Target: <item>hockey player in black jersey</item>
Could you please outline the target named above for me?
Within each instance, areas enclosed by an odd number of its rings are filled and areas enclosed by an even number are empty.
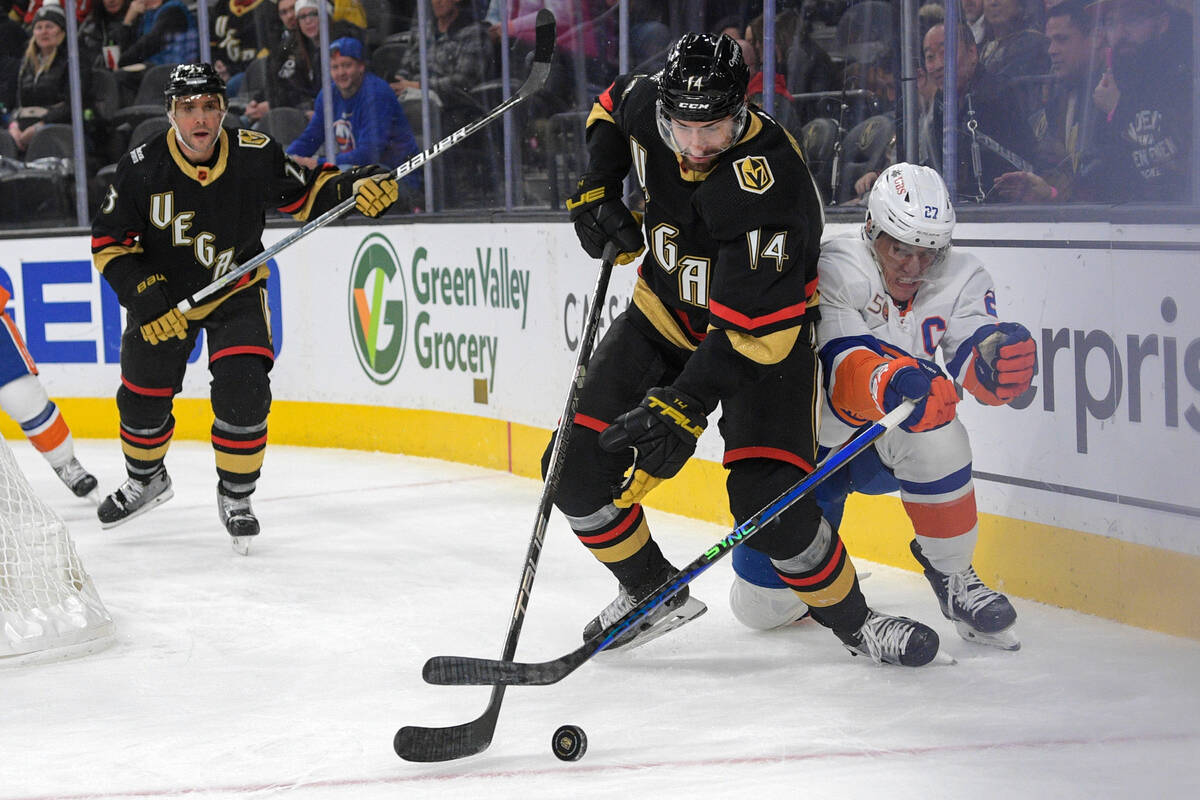
[[[596,99],[587,123],[589,165],[567,206],[585,252],[597,259],[610,241],[621,251],[620,264],[641,257],[632,305],[615,321],[589,364],[556,501],[579,539],[619,579],[619,597],[583,630],[586,639],[613,622],[675,571],[650,535],[641,500],[655,485],[675,475],[688,459],[719,402],[730,510],[740,524],[814,468],[819,402],[819,369],[812,341],[818,310],[817,265],[824,216],[816,188],[794,140],[773,119],[746,101],[748,71],[737,43],[727,35],[686,34],[671,48],[661,74],[621,76]],[[919,667],[933,659],[938,649],[937,633],[922,624],[869,610],[848,553],[809,496],[746,543],[768,554],[777,574],[852,651],[886,662]],[[702,614],[705,608],[685,587],[610,647],[641,643]],[[631,168],[646,200],[641,225],[621,199],[622,182]]]
[[[382,167],[370,166],[342,172],[327,164],[311,170],[294,163],[265,133],[222,128],[226,107],[225,86],[210,64],[184,64],[171,71],[164,93],[171,130],[124,155],[92,226],[93,262],[129,313],[121,345],[121,384],[117,392],[121,440],[129,478],[102,502],[97,512],[103,528],[113,527],[143,513],[174,496],[163,461],[173,433],[172,398],[181,388],[188,358],[200,329],[206,332],[213,412],[212,441],[216,456],[219,517],[242,554],[260,527],[249,502],[264,459],[271,397],[268,374],[275,358],[266,301],[269,268],[265,264],[184,315],[175,306],[261,251],[266,208],[277,208],[304,222],[354,195],[358,211],[373,217],[382,213],[398,198],[398,185]]]

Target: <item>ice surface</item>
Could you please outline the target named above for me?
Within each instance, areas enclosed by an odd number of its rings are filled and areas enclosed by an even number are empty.
[[[394,455],[271,446],[254,504],[264,528],[247,558],[234,554],[217,517],[212,452],[201,443],[176,442],[168,457],[176,498],[126,526],[101,532],[92,507],[70,496],[27,442],[10,443],[36,490],[67,519],[78,550],[118,627],[115,645],[74,661],[0,669],[0,800],[67,798],[531,798],[943,798],[1155,798],[1200,796],[1200,644],[1017,599],[1022,651],[1009,653],[967,644],[940,615],[930,588],[918,574],[865,563],[867,599],[880,610],[914,616],[934,626],[959,664],[906,671],[850,657],[832,635],[809,622],[767,634],[742,629],[727,610],[728,561],[700,577],[692,589],[711,609],[702,619],[641,649],[598,657],[555,686],[510,688],[492,747],[473,758],[438,764],[404,763],[390,749],[399,725],[453,725],[479,716],[491,691],[485,687],[432,687],[420,681],[421,664],[435,653],[499,656],[536,511],[539,483],[464,465]],[[557,513],[551,524],[518,655],[523,661],[552,658],[576,646],[582,627],[614,594],[616,585],[573,538]],[[652,526],[667,555],[682,566],[722,536],[723,528],[649,511]],[[124,478],[117,442],[81,441],[78,454],[109,492]],[[552,731],[567,721],[583,726],[589,738],[588,754],[578,763],[559,763],[549,750]]]

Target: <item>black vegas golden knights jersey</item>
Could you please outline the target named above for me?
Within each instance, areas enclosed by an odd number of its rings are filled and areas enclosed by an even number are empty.
[[[154,273],[165,276],[168,299],[176,304],[264,250],[261,241],[268,206],[290,214],[302,222],[350,196],[357,172],[340,173],[330,165],[309,170],[288,158],[277,143],[264,134],[248,130],[222,130],[211,163],[197,165],[185,160],[173,129],[124,155],[92,226],[93,262],[124,304],[138,283]],[[190,319],[201,319],[232,293],[266,278],[269,269],[265,264],[185,315]]]
[[[787,358],[796,346],[812,351],[810,322],[816,318],[818,257],[824,217],[816,187],[794,139],[771,118],[751,105],[744,135],[703,174],[688,170],[658,134],[656,119],[657,82],[653,76],[623,76],[597,98],[588,120],[589,179],[621,180],[631,168],[645,195],[644,231],[647,244],[633,298],[636,310],[671,345],[694,351],[675,386],[712,406]]]

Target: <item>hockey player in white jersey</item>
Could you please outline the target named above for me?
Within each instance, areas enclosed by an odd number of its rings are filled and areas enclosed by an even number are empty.
[[[1007,404],[1027,392],[1036,369],[1036,346],[1026,327],[998,319],[992,279],[977,257],[951,248],[955,216],[944,182],[934,170],[901,162],[885,170],[872,187],[862,232],[838,237],[822,245],[819,266],[822,317],[818,325],[818,346],[825,373],[825,405],[819,438],[822,448],[835,448],[908,397],[927,396],[905,423],[816,490],[827,520],[837,527],[847,495],[854,491],[880,493],[898,490],[916,534],[910,548],[936,593],[942,610],[964,639],[1015,651],[1020,645],[1013,629],[1017,614],[1006,597],[985,585],[971,565],[978,529],[968,434],[955,413],[956,383],[987,405]],[[763,571],[757,552],[739,547],[734,553],[735,580],[730,599],[736,616],[751,627],[766,628],[791,623],[807,610]],[[946,373],[932,360],[940,350]]]

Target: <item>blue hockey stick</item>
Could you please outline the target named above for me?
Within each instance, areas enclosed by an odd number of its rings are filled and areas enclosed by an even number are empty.
[[[795,484],[684,568],[613,623],[595,635],[574,651],[550,661],[530,663],[457,656],[437,656],[428,660],[423,669],[423,677],[429,683],[439,685],[546,685],[558,682],[612,643],[647,614],[656,608],[779,515],[871,445],[881,436],[908,418],[915,406],[913,401],[905,400],[901,405],[859,433],[856,437],[822,461],[813,472]]]

